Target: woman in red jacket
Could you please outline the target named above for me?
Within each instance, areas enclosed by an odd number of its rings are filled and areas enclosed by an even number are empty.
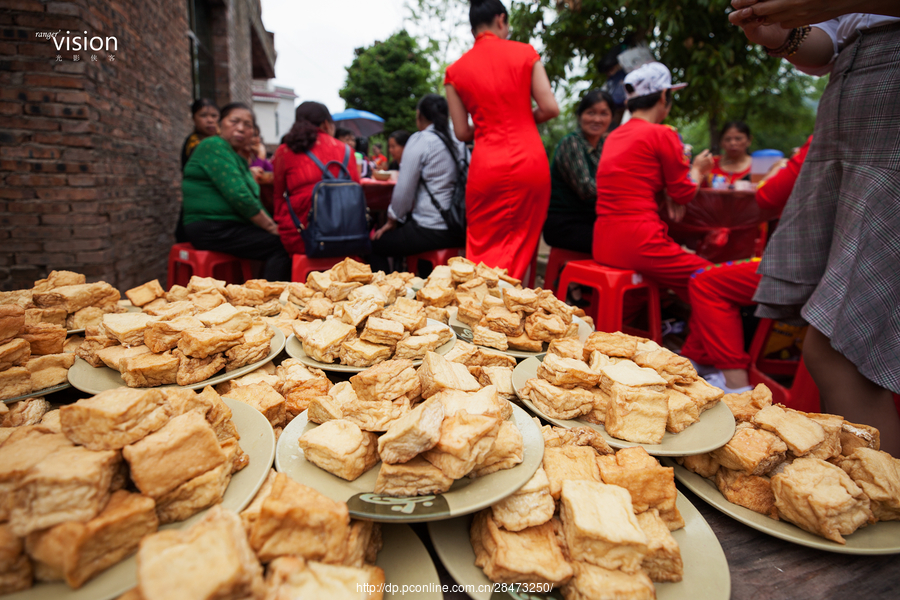
[[[274,179],[275,218],[283,245],[290,254],[305,254],[303,241],[291,217],[284,197],[286,192],[292,209],[304,226],[308,224],[308,216],[311,206],[312,195],[315,185],[323,179],[322,170],[304,153],[309,152],[316,156],[322,164],[332,161],[342,162],[345,158],[348,146],[334,138],[335,126],[329,111],[322,103],[306,101],[296,108],[295,123],[278,148],[273,159]],[[354,181],[359,182],[360,177],[353,151],[350,151],[347,170]],[[336,177],[339,173],[339,168],[333,165],[329,170]]]

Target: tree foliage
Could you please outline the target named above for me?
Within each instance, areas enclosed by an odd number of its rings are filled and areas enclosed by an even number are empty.
[[[349,107],[368,111],[385,118],[385,132],[401,129],[415,131],[415,111],[417,102],[424,94],[432,92],[430,62],[414,39],[404,29],[382,42],[376,41],[371,47],[355,49],[355,58],[347,69],[347,79],[339,94]]]
[[[469,3],[465,0],[406,0],[404,7],[406,13],[404,23],[408,29],[423,45],[425,54],[432,63],[433,79],[433,86],[442,91],[444,73],[447,67],[456,60],[470,47],[473,40],[468,19]]]

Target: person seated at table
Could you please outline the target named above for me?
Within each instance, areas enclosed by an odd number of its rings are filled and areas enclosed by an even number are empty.
[[[191,110],[194,127],[193,131],[187,136],[183,144],[181,154],[181,167],[183,171],[191,154],[200,142],[209,137],[216,135],[218,130],[219,112],[218,108],[214,102],[206,98],[202,98],[194,101],[191,106]]]
[[[742,180],[750,181],[750,174],[752,159],[747,150],[752,142],[752,136],[748,125],[740,121],[733,121],[725,124],[720,134],[719,143],[724,155],[714,156],[712,169],[704,182],[705,187],[724,189],[733,187],[735,182]]]
[[[692,273],[711,264],[707,260],[686,251],[667,234],[667,228],[658,213],[657,196],[666,191],[668,213],[677,216],[696,195],[700,183],[708,173],[713,159],[707,149],[698,154],[691,165],[685,157],[683,143],[675,128],[662,124],[671,109],[673,91],[682,88],[687,84],[672,85],[669,69],[657,62],[650,62],[629,73],[625,79],[628,109],[633,113],[631,119],[608,135],[604,145],[597,173],[597,200],[592,252],[594,260],[610,267],[637,271],[663,288],[671,288],[686,301],[688,280]]]
[[[543,238],[548,245],[587,254],[591,253],[597,196],[596,177],[605,135],[611,123],[613,102],[612,98],[606,91],[594,90],[587,93],[576,108],[578,131],[566,135],[556,147],[551,168],[551,193],[549,209],[543,230]]]
[[[344,128],[336,128],[333,137],[346,144],[350,147],[356,162],[359,174],[362,176],[363,170],[362,154],[356,150],[358,141],[354,133],[348,129]]]
[[[358,137],[356,140],[356,158],[361,167],[361,178],[371,178],[374,167],[373,163],[369,158],[368,154],[369,150],[369,143],[367,138],[363,137]]]
[[[390,134],[388,141],[388,151],[392,159],[389,164],[388,170],[399,170],[404,149],[411,135],[407,130],[397,130]]]
[[[688,289],[692,310],[689,326],[689,334],[681,351],[682,355],[692,360],[708,381],[729,393],[739,393],[750,389],[748,370],[751,358],[744,348],[743,325],[740,308],[754,305],[753,297],[762,276],[757,273],[760,258],[714,265],[699,270],[691,276]],[[761,208],[781,211],[787,202],[806,157],[812,139],[811,135],[807,142],[784,166],[762,182],[757,190],[756,199]]]
[[[323,165],[331,161],[345,163],[351,179],[356,182],[361,181],[354,153],[346,143],[336,138],[335,126],[330,113],[324,104],[308,101],[300,104],[295,110],[295,122],[283,143],[278,148],[273,159],[274,175],[275,218],[284,248],[291,254],[304,254],[305,250],[302,238],[291,216],[287,201],[304,227],[308,224],[314,186],[323,179],[323,172],[307,154],[313,154]],[[335,164],[328,169],[333,176],[347,176]]]
[[[383,153],[382,145],[379,143],[373,143],[372,147],[371,158],[374,163],[376,168],[380,170],[387,170],[388,166],[388,162],[386,157]]]
[[[239,258],[264,261],[261,277],[274,281],[289,281],[291,268],[290,259],[281,243],[277,226],[260,203],[260,190],[249,169],[247,161],[238,153],[246,144],[253,131],[254,118],[251,109],[242,103],[232,103],[222,108],[219,123],[219,135],[209,137],[198,144],[187,163],[182,184],[184,229],[186,241],[199,250],[224,252]]]
[[[247,148],[247,155],[249,159],[249,168],[261,190],[260,195],[263,205],[270,214],[274,213],[273,187],[274,171],[272,163],[268,160],[266,148],[262,141],[258,125],[254,125],[254,134],[250,139]]]
[[[447,99],[435,94],[427,94],[421,98],[417,106],[416,119],[418,131],[410,136],[403,152],[403,165],[393,192],[387,222],[374,233],[370,262],[374,270],[391,270],[387,257],[407,256],[438,249],[461,247],[465,245],[465,232],[449,230],[439,209],[448,209],[456,186],[459,162],[468,150],[450,131]]]

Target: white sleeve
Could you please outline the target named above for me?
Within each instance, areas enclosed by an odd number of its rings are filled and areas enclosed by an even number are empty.
[[[835,61],[839,52],[839,47],[838,30],[840,26],[840,21],[841,17],[812,25],[813,28],[819,29],[829,36],[833,45],[833,55],[830,61],[825,65],[818,67],[805,67],[794,65],[796,69],[808,75],[815,76],[823,76],[831,72]]]

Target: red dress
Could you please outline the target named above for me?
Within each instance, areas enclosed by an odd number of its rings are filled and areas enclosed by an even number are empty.
[[[706,187],[716,187],[715,183],[721,183],[727,186],[734,185],[735,182],[742,180],[750,181],[750,174],[751,168],[749,165],[744,171],[734,172],[725,171],[721,165],[721,156],[715,156],[713,159],[713,166],[704,183]]]
[[[467,234],[466,257],[477,263],[482,262],[491,267],[507,268],[511,276],[521,278],[532,261],[537,247],[549,204],[551,182],[549,164],[532,112],[531,91],[533,67],[540,57],[531,45],[504,40],[486,31],[477,37],[473,47],[446,70],[445,85],[452,85],[471,115],[475,128],[475,144],[466,188]]]
[[[322,173],[318,166],[304,154],[296,154],[283,143],[278,148],[273,158],[274,174],[274,194],[275,206],[274,219],[278,226],[281,239],[286,250],[291,254],[305,254],[305,249],[302,239],[291,218],[284,200],[284,192],[288,194],[293,210],[304,226],[307,224],[314,185],[323,179]],[[348,146],[323,132],[319,132],[311,152],[324,164],[332,160],[342,162]],[[357,182],[361,181],[353,151],[349,154],[348,167],[351,178]],[[335,165],[328,170],[337,177],[339,170]]]

